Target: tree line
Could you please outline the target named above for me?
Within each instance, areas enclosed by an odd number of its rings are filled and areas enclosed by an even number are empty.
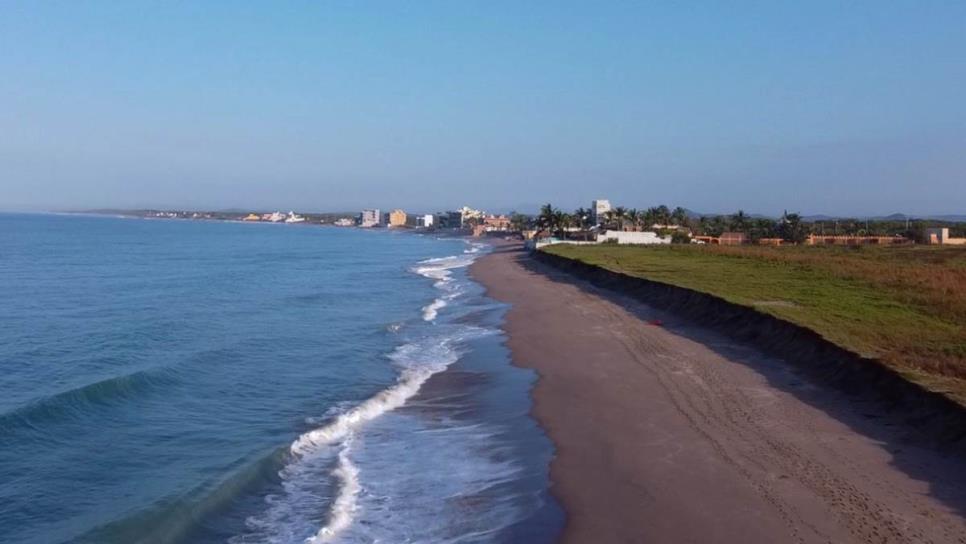
[[[740,210],[732,214],[697,216],[680,207],[670,208],[664,204],[640,210],[618,206],[598,217],[601,230],[651,230],[663,235],[672,235],[675,241],[688,241],[687,232],[696,235],[717,237],[726,232],[738,232],[746,234],[753,243],[763,238],[776,238],[792,243],[803,243],[810,235],[883,236],[903,236],[915,241],[924,241],[926,228],[932,226],[949,226],[953,236],[966,234],[966,224],[920,220],[887,220],[835,219],[807,222],[797,213],[785,213],[779,218],[753,217]],[[561,238],[574,237],[585,237],[594,225],[592,211],[581,207],[570,213],[549,203],[542,206],[539,213],[533,217],[513,212],[510,217],[514,230],[541,229]]]

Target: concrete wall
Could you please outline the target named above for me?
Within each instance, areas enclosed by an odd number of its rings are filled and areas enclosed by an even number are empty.
[[[966,245],[966,238],[953,238],[949,236],[949,228],[926,228],[927,243],[932,244],[955,245]]]
[[[642,245],[665,244],[671,244],[671,236],[661,237],[654,232],[647,231],[643,232],[611,231],[610,230],[599,234],[597,239],[598,243],[614,241],[619,244],[637,244]]]

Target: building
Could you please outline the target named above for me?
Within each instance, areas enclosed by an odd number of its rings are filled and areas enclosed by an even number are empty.
[[[468,222],[478,224],[482,223],[486,215],[483,211],[470,208],[468,206],[464,206],[458,210],[461,218],[460,227],[466,227]]]
[[[597,236],[597,243],[633,244],[640,245],[671,244],[671,236],[658,236],[658,233],[647,231],[625,231],[607,230]]]
[[[366,228],[376,227],[381,225],[381,215],[379,209],[366,209],[361,211],[360,220],[360,226]]]
[[[886,245],[908,243],[909,240],[900,236],[835,236],[809,235],[805,242],[806,245],[844,245],[848,246],[869,245]]]
[[[612,210],[609,200],[600,199],[598,200],[593,200],[591,204],[591,215],[590,219],[592,225],[600,225],[603,219],[603,215]]]
[[[434,225],[434,215],[430,214],[424,214],[416,216],[416,226],[424,228],[432,228]]]
[[[345,227],[355,226],[355,220],[348,218],[340,218],[336,220],[332,223],[336,226]]]
[[[741,232],[724,232],[718,238],[718,243],[721,245],[741,245],[749,242],[748,234]]]
[[[260,221],[262,217],[258,215],[253,213],[251,213],[242,219],[244,220],[242,221]]]
[[[931,244],[954,245],[966,245],[966,238],[953,238],[949,236],[949,229],[944,227],[945,228],[926,228],[926,243]]]
[[[306,221],[305,217],[297,214],[293,211],[290,211],[288,215],[284,221],[287,223],[301,223]]]
[[[483,221],[484,231],[489,232],[502,232],[510,230],[511,223],[510,218],[504,215],[494,216],[496,215],[489,215]]]
[[[449,211],[447,212],[441,212],[436,214],[435,223],[438,228],[449,229],[457,229],[462,228],[463,222],[463,216],[461,211]]]
[[[407,215],[404,211],[400,209],[392,210],[388,215],[388,226],[395,228],[405,227],[407,224]]]

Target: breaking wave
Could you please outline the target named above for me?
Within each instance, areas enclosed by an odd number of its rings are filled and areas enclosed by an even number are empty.
[[[438,311],[445,307],[447,304],[447,300],[443,298],[437,298],[431,303],[423,308],[423,319],[426,321],[434,321],[438,315]]]
[[[245,521],[251,533],[235,538],[231,542],[279,542],[302,541],[313,543],[330,542],[352,525],[360,508],[359,499],[365,492],[360,475],[365,468],[357,466],[352,460],[353,442],[361,438],[359,434],[367,424],[401,407],[418,394],[423,386],[433,375],[443,371],[458,360],[460,355],[459,345],[468,339],[492,333],[489,329],[464,325],[448,325],[436,328],[395,348],[388,356],[399,372],[395,383],[360,403],[325,418],[325,423],[300,435],[290,446],[291,461],[279,472],[283,492],[267,497],[268,510]],[[435,321],[441,310],[463,292],[451,273],[454,269],[469,266],[477,257],[478,248],[473,253],[423,260],[410,270],[435,281],[434,286],[444,293],[422,309],[423,321]],[[327,512],[322,528],[318,526],[319,512]],[[318,473],[329,473],[333,478],[319,480]]]
[[[306,543],[327,542],[332,540],[342,531],[352,524],[354,513],[357,508],[357,497],[361,489],[361,485],[359,481],[359,470],[352,462],[349,456],[351,444],[351,439],[346,441],[338,457],[338,464],[333,474],[341,484],[340,492],[333,504],[329,521],[315,536],[308,539]]]

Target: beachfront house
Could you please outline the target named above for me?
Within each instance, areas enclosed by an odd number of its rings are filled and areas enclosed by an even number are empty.
[[[407,215],[404,211],[400,209],[392,210],[388,215],[388,226],[392,228],[398,228],[407,226]]]
[[[596,226],[601,224],[604,215],[612,209],[609,200],[603,199],[600,199],[591,201],[591,210],[590,208],[591,215],[590,219],[592,225]]]
[[[359,225],[364,228],[378,227],[381,223],[380,209],[366,209],[361,212]]]

